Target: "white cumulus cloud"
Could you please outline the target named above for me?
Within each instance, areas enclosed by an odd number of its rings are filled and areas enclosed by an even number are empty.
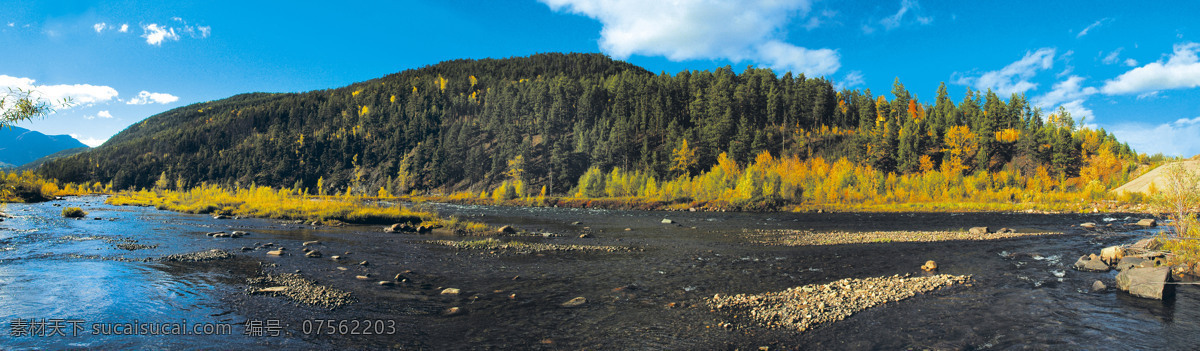
[[[142,37],[146,39],[147,44],[161,46],[161,43],[166,40],[178,41],[179,37],[174,28],[167,27],[152,23],[142,27],[144,31]]]
[[[35,80],[29,78],[0,75],[0,91],[5,93],[10,89],[20,89],[34,92],[34,98],[44,100],[52,103],[55,109],[67,109],[77,106],[89,106],[99,103],[111,101],[118,96],[118,91],[111,87],[86,84],[37,85]],[[70,99],[70,104],[64,104],[63,99]]]
[[[663,56],[674,61],[697,59],[728,59],[734,61],[748,60],[763,63],[773,68],[811,75],[826,75],[834,73],[840,66],[840,55],[833,49],[808,49],[783,41],[785,26],[795,18],[806,19],[811,9],[810,0],[780,0],[749,3],[730,0],[680,0],[668,2],[635,0],[540,0],[553,10],[586,16],[597,20],[603,25],[599,45],[604,52],[623,60],[633,55]]]
[[[124,33],[128,32],[128,28],[129,28],[128,24],[122,24],[119,29],[118,31],[122,33]]]
[[[1180,119],[1174,122],[1155,125],[1143,123],[1129,123],[1118,125],[1109,129],[1119,140],[1126,141],[1135,151],[1149,154],[1162,153],[1166,155],[1189,157],[1200,153],[1200,129],[1200,117]]]
[[[1173,52],[1166,61],[1160,60],[1130,70],[1111,80],[1106,81],[1101,90],[1104,94],[1113,95],[1134,94],[1172,89],[1200,87],[1200,62],[1196,53],[1200,50],[1200,44],[1192,42],[1174,44]]]
[[[972,86],[979,90],[991,89],[1001,96],[1007,96],[1016,93],[1020,94],[1037,88],[1038,84],[1029,81],[1040,71],[1052,68],[1056,51],[1054,48],[1044,48],[1031,52],[1027,52],[1023,58],[1008,65],[999,70],[985,72],[978,76],[961,76],[955,81],[959,84]]]
[[[107,141],[107,138],[103,139],[87,137],[83,137],[77,134],[71,133],[73,134],[69,134],[71,137],[90,147],[96,147],[102,144]]]
[[[94,30],[98,33],[102,33],[101,32],[108,27],[106,23],[102,22],[101,23],[97,23],[93,26]]]
[[[169,104],[180,99],[176,96],[165,93],[152,93],[144,90],[139,92],[138,96],[129,100],[126,104],[133,105],[144,105],[153,103],[164,104]]]

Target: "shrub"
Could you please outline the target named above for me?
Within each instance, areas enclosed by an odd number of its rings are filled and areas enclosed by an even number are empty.
[[[86,216],[87,212],[78,207],[67,207],[62,210],[62,216],[68,218],[81,218]]]

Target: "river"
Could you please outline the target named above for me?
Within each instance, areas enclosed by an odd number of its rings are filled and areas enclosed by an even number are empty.
[[[0,349],[145,349],[390,348],[413,349],[744,349],[768,346],[774,349],[1193,349],[1200,344],[1200,289],[1180,285],[1167,301],[1142,300],[1117,292],[1093,293],[1088,290],[1095,279],[1110,283],[1116,273],[1081,272],[1069,268],[1078,256],[1155,234],[1155,229],[1099,234],[1071,226],[1083,222],[1120,224],[1135,220],[1124,215],[965,214],[737,213],[658,212],[444,205],[426,205],[443,214],[557,236],[504,239],[546,243],[619,246],[631,252],[547,252],[536,254],[457,250],[427,242],[452,236],[384,233],[379,226],[314,227],[292,222],[257,219],[217,219],[145,208],[108,206],[98,197],[80,197],[43,203],[6,205],[2,210],[12,216],[0,223]],[[847,319],[804,332],[765,328],[744,317],[710,310],[703,300],[716,294],[761,293],[841,279],[916,273],[926,260],[937,260],[942,273],[974,276],[974,284],[949,288],[859,312]],[[1065,235],[1003,240],[808,246],[766,246],[747,239],[747,229],[798,229],[821,231],[962,230],[973,226],[1008,227],[1023,231],[1062,231]],[[249,294],[248,278],[296,272],[309,280],[351,293],[354,302],[331,310],[268,294]],[[321,321],[368,323],[387,327],[363,336],[313,331]],[[164,262],[159,257],[212,249],[227,250],[234,258],[207,262]],[[181,325],[190,335],[113,335],[130,326],[175,334]],[[63,206],[80,206],[90,213],[85,220],[63,219],[59,214]],[[324,258],[305,258],[300,243],[317,239]],[[237,230],[251,233],[241,238],[211,238],[205,232]],[[268,256],[263,244],[287,248],[283,257]],[[409,281],[391,286],[378,285],[400,273]],[[579,296],[588,302],[571,309],[560,305]],[[444,288],[460,288],[460,295],[442,295]],[[36,326],[62,332],[51,336]]]

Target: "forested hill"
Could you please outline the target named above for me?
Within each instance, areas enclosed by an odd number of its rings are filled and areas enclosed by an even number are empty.
[[[600,54],[540,54],[521,58],[449,61],[331,90],[281,94],[253,93],[174,109],[138,122],[91,151],[48,162],[39,169],[42,174],[66,181],[112,182],[114,187],[187,187],[202,183],[270,185],[308,189],[311,193],[352,192],[373,194],[382,188],[394,194],[414,190],[482,190],[511,177],[520,177],[534,189],[546,185],[551,193],[567,193],[589,168],[639,170],[667,178],[699,173],[716,164],[720,153],[737,162],[748,162],[761,152],[802,157],[847,158],[885,172],[908,173],[942,169],[970,172],[1011,169],[1029,174],[1039,168],[1064,178],[1074,177],[1095,158],[1130,159],[1133,151],[1103,131],[1080,130],[1063,110],[1045,116],[1019,95],[1003,98],[993,93],[970,91],[957,103],[940,87],[934,100],[918,101],[898,80],[887,97],[866,91],[836,90],[831,81],[752,68],[736,73],[730,68],[659,75]],[[1095,174],[1096,181],[1115,182]]]

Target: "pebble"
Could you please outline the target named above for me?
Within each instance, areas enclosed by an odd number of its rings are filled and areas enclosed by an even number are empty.
[[[581,306],[587,302],[586,298],[582,297],[577,297],[561,304],[562,307],[566,307],[569,308]]]

